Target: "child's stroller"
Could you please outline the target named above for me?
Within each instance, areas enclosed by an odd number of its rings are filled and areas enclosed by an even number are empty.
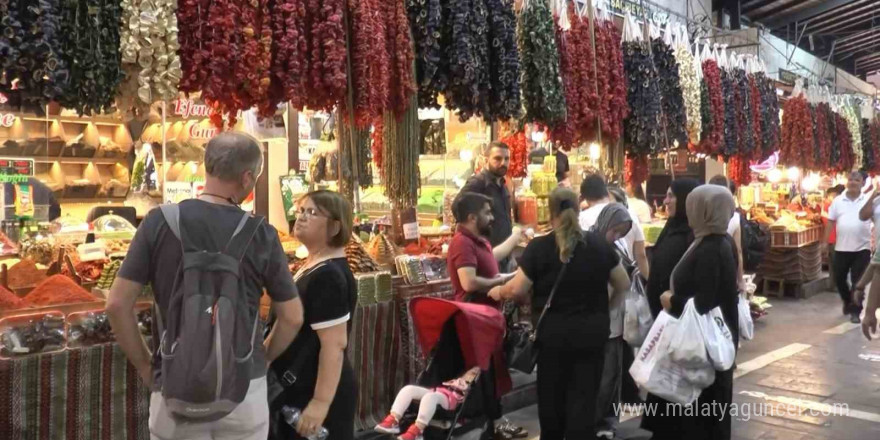
[[[434,298],[417,298],[412,300],[410,307],[417,341],[428,360],[428,364],[417,380],[417,385],[425,387],[435,387],[448,380],[456,378],[463,372],[475,366],[480,366],[481,373],[464,397],[464,402],[451,412],[438,408],[431,423],[424,433],[425,440],[448,440],[476,429],[483,429],[482,439],[493,438],[493,421],[501,417],[500,397],[511,389],[512,383],[504,360],[502,348],[505,330],[505,319],[499,311],[489,306],[451,301]],[[401,429],[414,422],[418,403],[415,403],[401,420]]]

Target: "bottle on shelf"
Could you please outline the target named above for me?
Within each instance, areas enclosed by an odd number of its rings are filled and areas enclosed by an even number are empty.
[[[302,414],[300,409],[284,405],[281,410],[282,415],[286,423],[295,428]],[[326,440],[329,435],[327,428],[321,427],[316,434],[309,437],[308,440]]]

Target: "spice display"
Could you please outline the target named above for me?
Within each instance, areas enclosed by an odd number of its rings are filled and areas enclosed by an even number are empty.
[[[623,54],[621,46],[622,34],[612,20],[599,20],[595,27],[596,51],[596,73],[601,103],[599,109],[600,121],[600,127],[603,137],[615,142],[623,135],[623,122],[630,112]]]
[[[145,113],[149,111],[149,105],[156,101],[177,99],[178,93],[178,84],[182,75],[178,51],[179,47],[175,0],[121,0],[121,11],[122,15],[120,33],[121,62],[127,76],[125,82],[121,85],[117,99],[120,107],[124,109],[134,107]]]
[[[725,108],[724,95],[721,71],[714,60],[705,60],[702,65],[704,79],[703,84],[705,94],[701,91],[702,102],[701,109],[702,131],[701,140],[698,151],[707,154],[719,154],[724,147],[725,137]]]
[[[394,265],[394,258],[398,255],[398,250],[391,240],[385,232],[380,233],[375,235],[366,248],[367,252],[379,265],[387,267]]]
[[[815,150],[814,139],[813,120],[809,104],[803,96],[798,96],[789,99],[785,104],[783,110],[783,117],[781,129],[781,140],[779,154],[780,162],[794,166],[798,166],[805,169],[814,169],[814,158],[812,154]]]
[[[665,130],[664,141],[669,149],[676,145],[684,148],[688,142],[686,118],[686,110],[680,80],[679,67],[672,48],[659,38],[654,38],[651,43],[652,47],[653,61],[658,72],[662,104],[661,129]]]
[[[120,43],[120,32],[121,15],[120,0],[76,0],[63,3],[61,32],[64,37],[61,51],[70,69],[70,78],[62,95],[58,97],[58,101],[63,107],[76,110],[79,115],[108,112],[112,109],[117,88],[125,76],[121,66]]]
[[[571,25],[568,31],[556,26],[556,42],[559,53],[559,68],[562,75],[566,107],[566,118],[551,129],[551,138],[566,150],[576,147],[593,137],[596,128],[598,107],[601,103],[597,91],[593,56],[591,22],[585,17],[581,17],[576,14],[573,2],[568,2],[568,9]]]
[[[690,49],[683,45],[676,48],[674,52],[675,59],[678,63],[681,89],[683,97],[686,115],[686,121],[688,137],[691,145],[696,145],[700,139],[700,134],[702,130],[701,118],[701,83],[697,76],[697,68],[695,59]]]
[[[114,259],[105,265],[102,272],[97,280],[96,288],[101,289],[110,289],[110,288],[115,280],[118,271],[121,266],[122,260],[118,259]]]
[[[539,122],[552,127],[566,119],[566,106],[563,86],[559,66],[559,57],[555,39],[554,20],[547,0],[531,0],[521,11],[518,18],[517,35],[522,73],[521,93],[525,111],[525,122]]]
[[[27,237],[20,240],[20,255],[25,259],[30,259],[37,263],[45,265],[50,264],[53,259],[54,248],[47,238]]]
[[[115,338],[106,313],[100,312],[87,312],[72,315],[68,317],[68,344],[73,347],[94,345],[113,342]]]
[[[21,298],[16,295],[0,285],[0,311],[7,310],[13,310],[23,308],[28,306],[28,303]]]
[[[7,358],[53,351],[63,349],[66,343],[66,338],[64,328],[64,316],[59,313],[51,313],[25,320],[12,318],[16,321],[0,322],[0,355]]]
[[[627,152],[631,155],[642,155],[656,153],[661,143],[660,123],[662,102],[657,70],[654,65],[647,42],[624,42],[624,65],[627,76],[628,92],[627,99],[631,112],[629,116],[624,123],[624,139]]]
[[[365,249],[362,241],[358,238],[356,234],[353,234],[351,239],[345,249],[346,258],[351,269],[355,273],[373,272],[380,270],[379,266],[376,262]]]
[[[90,261],[86,262],[75,263],[74,268],[79,276],[82,277],[83,281],[90,282],[94,282],[100,278],[104,265],[104,261]],[[61,275],[72,276],[66,264],[62,266]]]
[[[97,299],[69,278],[63,275],[54,275],[43,281],[27,295],[24,297],[25,301],[37,306],[43,306],[96,301]]]
[[[420,183],[419,162],[419,132],[417,99],[414,94],[410,99],[411,104],[400,120],[394,115],[390,113],[385,115],[383,127],[384,131],[383,168],[385,175],[385,194],[394,208],[401,209],[416,206]]]
[[[525,131],[522,130],[500,140],[509,147],[510,153],[510,162],[507,174],[507,178],[518,178],[527,176],[527,167],[529,163],[529,153]]]
[[[38,284],[47,278],[46,271],[38,269],[34,260],[30,258],[26,258],[9,268],[7,274],[7,280],[8,284],[11,289],[17,289],[34,286]]]

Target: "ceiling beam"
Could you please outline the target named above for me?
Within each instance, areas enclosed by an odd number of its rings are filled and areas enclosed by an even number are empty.
[[[823,18],[816,17],[808,21],[817,32],[825,32],[829,29],[834,29],[840,26],[851,22],[854,20],[862,22],[871,20],[873,17],[873,13],[865,13],[877,7],[877,3],[873,0],[868,3],[856,8],[848,9],[844,12]]]
[[[742,4],[742,10],[744,13],[756,10],[762,8],[771,4],[777,0],[751,0],[753,1],[748,1]]]
[[[880,28],[874,28],[862,33],[852,35],[848,37],[837,39],[838,44],[838,48],[845,48],[871,41],[880,35]]]
[[[876,3],[877,0],[850,0],[850,2],[839,7],[816,15],[804,21],[814,22],[817,21],[823,21],[826,19],[837,19],[839,14],[843,13],[847,14],[855,8],[859,8],[867,4]]]
[[[863,14],[860,16],[851,18],[851,19],[838,23],[817,32],[817,34],[828,35],[834,35],[839,34],[846,30],[868,22],[873,22],[876,17],[874,14]],[[876,6],[880,8],[880,5]]]
[[[855,59],[855,62],[857,65],[869,61],[877,59],[880,59],[880,52],[876,52],[876,53],[871,54],[860,57]]]
[[[763,24],[770,29],[776,29],[794,22],[801,22],[808,19],[854,2],[856,0],[824,0],[810,7],[799,9],[792,13],[784,15],[772,16],[779,12],[791,8],[792,4],[787,4],[774,9],[772,13],[763,15],[763,17],[772,17]],[[756,22],[762,20],[755,17]]]
[[[858,71],[864,71],[873,69],[877,67],[880,67],[880,60],[877,60],[877,61],[863,65],[855,66],[855,70]]]
[[[783,3],[770,9],[755,14],[751,16],[751,19],[761,23],[771,30],[776,28],[783,27],[789,24],[797,22],[796,20],[786,21],[777,26],[773,27],[769,26],[769,23],[764,21],[764,19],[768,19],[774,17],[783,12],[804,3],[804,0],[782,0]],[[772,3],[776,5],[776,2]]]

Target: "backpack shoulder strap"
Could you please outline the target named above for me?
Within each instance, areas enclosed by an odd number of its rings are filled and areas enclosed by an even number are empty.
[[[262,224],[264,219],[263,217],[252,217],[249,213],[244,213],[226,246],[223,252],[228,255],[238,260],[242,260],[247,249],[250,245],[257,231]]]
[[[177,239],[182,243],[183,241],[180,226],[180,208],[178,204],[165,204],[160,206],[163,215],[170,229]]]

